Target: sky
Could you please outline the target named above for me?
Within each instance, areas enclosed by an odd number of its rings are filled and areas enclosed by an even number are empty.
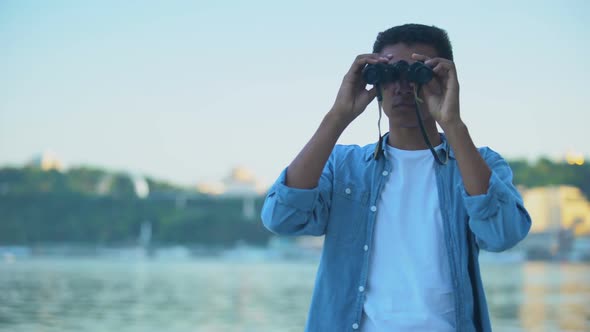
[[[408,23],[435,25],[446,30],[452,42],[461,90],[461,115],[476,145],[490,147],[509,159],[561,158],[569,151],[590,156],[589,132],[590,110],[587,103],[590,72],[590,25],[586,22],[590,7],[589,1],[370,1],[292,1],[288,3],[277,1],[57,1],[1,0],[0,5],[0,166],[20,166],[41,152],[51,150],[69,167],[87,165],[153,177],[186,186],[222,180],[236,165],[248,168],[262,183],[272,183],[306,143],[332,105],[344,74],[358,54],[370,53],[377,33],[393,26]],[[375,101],[345,130],[338,143],[366,145],[377,140],[377,107]],[[385,120],[381,130],[387,131]]]

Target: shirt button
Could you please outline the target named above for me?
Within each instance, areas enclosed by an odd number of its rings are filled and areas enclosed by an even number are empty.
[[[368,251],[368,245],[366,245],[363,247],[364,251]]]
[[[366,289],[362,286],[361,286],[358,288],[359,292],[362,292]]]
[[[351,194],[351,189],[350,188],[346,188],[345,191],[346,194]]]
[[[370,209],[373,213],[374,212],[377,210],[376,206],[371,206]]]
[[[382,174],[383,176],[387,176],[389,174],[388,171],[383,171]]]
[[[360,327],[359,326],[357,323],[354,323],[352,326],[353,329],[356,330]]]

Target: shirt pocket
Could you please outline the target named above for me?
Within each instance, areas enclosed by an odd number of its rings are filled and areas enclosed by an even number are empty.
[[[331,208],[330,211],[330,219],[327,227],[327,231],[326,235],[336,242],[343,244],[352,244],[360,241],[364,241],[366,233],[366,222],[369,198],[369,191],[353,182],[335,181]]]

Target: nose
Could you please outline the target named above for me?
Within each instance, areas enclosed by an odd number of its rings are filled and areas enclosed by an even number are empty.
[[[393,83],[393,89],[395,94],[398,95],[411,94],[413,90],[413,88],[410,82],[409,82],[405,79],[400,79],[394,82]]]

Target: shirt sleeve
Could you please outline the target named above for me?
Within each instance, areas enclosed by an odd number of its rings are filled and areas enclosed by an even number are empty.
[[[331,197],[333,178],[333,152],[324,168],[318,184],[315,188],[309,189],[303,189],[288,187],[285,183],[287,172],[287,167],[283,170],[278,178],[269,190],[265,199],[262,209],[261,216],[263,224],[267,229],[276,234],[281,235],[312,235],[319,236],[325,234],[326,227],[331,203]]]
[[[491,170],[487,193],[480,195],[470,196],[461,185],[462,195],[469,218],[469,227],[474,234],[478,245],[481,249],[498,252],[512,248],[528,234],[531,226],[531,218],[526,210],[521,196],[512,182],[513,174],[507,162],[497,153],[487,147],[482,154]]]

